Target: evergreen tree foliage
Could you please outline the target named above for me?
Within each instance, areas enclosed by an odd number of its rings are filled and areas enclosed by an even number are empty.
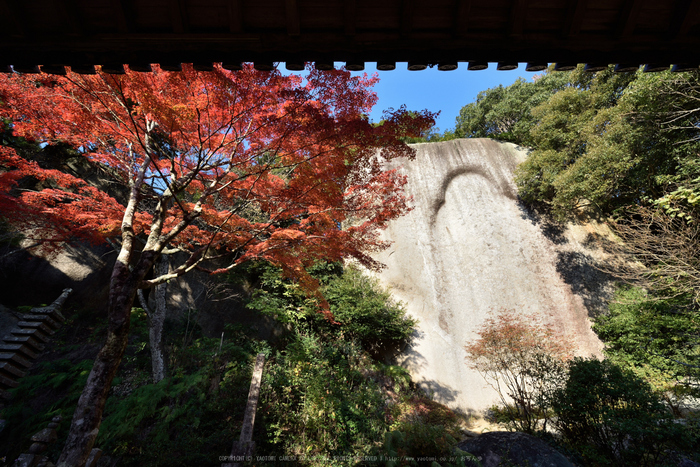
[[[674,410],[677,416],[681,415],[680,406],[687,396],[700,396],[700,348],[699,344],[700,326],[698,311],[687,297],[681,297],[674,299],[666,299],[653,296],[636,287],[625,287],[618,290],[607,314],[597,317],[593,329],[605,343],[605,355],[613,362],[632,371],[639,377],[650,383],[652,387]]]
[[[484,137],[493,138],[526,146],[530,146],[533,142],[529,132],[535,121],[530,111],[544,102],[557,91],[572,86],[569,73],[548,73],[538,77],[535,82],[527,82],[520,78],[513,84],[507,87],[501,85],[479,93],[475,102],[468,104],[462,108],[456,120],[455,137]]]
[[[403,305],[394,301],[389,292],[381,288],[377,280],[366,275],[357,266],[349,265],[344,268],[337,263],[328,263],[320,262],[309,269],[310,274],[322,284],[321,290],[330,307],[333,319],[329,320],[317,312],[318,306],[314,297],[308,297],[297,283],[284,278],[280,269],[260,263],[256,267],[261,271],[260,284],[248,306],[253,309],[274,316],[298,330],[326,336],[331,340],[340,338],[358,341],[362,348],[373,353],[384,351],[391,353],[401,347],[409,340],[417,321],[407,316]]]
[[[576,358],[570,364],[565,385],[555,391],[552,404],[557,417],[556,425],[566,441],[582,454],[585,465],[606,466],[617,466],[624,465],[647,466],[672,465],[672,449],[687,451],[693,449],[691,431],[669,419],[669,414],[649,385],[629,371],[622,369],[608,360],[600,361],[595,359],[587,360]]]
[[[617,213],[627,205],[658,199],[687,181],[698,177],[700,173],[696,155],[700,149],[693,115],[689,111],[696,103],[697,74],[673,75],[669,72],[654,74],[617,74],[610,69],[595,74],[586,86],[571,86],[552,95],[548,100],[532,110],[534,123],[530,128],[531,143],[534,150],[515,175],[522,199],[527,203],[546,205],[560,219],[570,217],[581,208],[587,208],[603,216]],[[580,68],[571,74],[572,84],[583,72]]]

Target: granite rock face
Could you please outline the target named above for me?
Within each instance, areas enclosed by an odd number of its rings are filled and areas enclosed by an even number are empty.
[[[604,227],[594,222],[560,228],[527,209],[519,201],[513,179],[514,168],[526,157],[526,151],[512,144],[485,139],[462,139],[445,142],[414,145],[418,154],[415,160],[394,162],[408,178],[407,191],[414,199],[414,209],[407,215],[392,222],[383,235],[393,245],[374,257],[388,266],[378,276],[381,283],[391,290],[395,298],[406,303],[408,312],[419,320],[417,335],[400,360],[420,385],[438,401],[463,412],[481,411],[498,402],[497,396],[480,375],[466,366],[463,345],[476,337],[475,332],[491,312],[505,308],[535,315],[575,341],[580,356],[600,355],[602,345],[591,329],[589,317],[602,309],[611,290],[610,282],[591,265],[605,256],[596,246],[596,240],[609,235]]]
[[[543,441],[533,436],[519,432],[490,432],[473,439],[464,441],[458,444],[458,448],[475,456],[479,459],[482,467],[495,467],[503,465],[537,467],[575,467],[572,463],[562,454]],[[464,465],[471,465],[467,461]]]

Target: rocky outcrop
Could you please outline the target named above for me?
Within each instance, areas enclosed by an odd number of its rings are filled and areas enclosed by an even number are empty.
[[[533,436],[519,432],[490,432],[469,440],[464,441],[458,444],[458,448],[477,457],[482,467],[513,466],[544,467],[575,467],[572,463],[562,454],[543,441]],[[465,466],[474,466],[479,465],[472,461],[466,461]]]
[[[526,151],[512,144],[486,139],[464,139],[438,143],[418,144],[416,160],[395,162],[395,166],[408,177],[407,190],[414,200],[414,208],[409,214],[390,223],[383,237],[394,244],[374,257],[388,266],[379,275],[380,280],[419,322],[415,341],[404,353],[400,362],[421,386],[438,401],[463,412],[480,411],[499,401],[497,396],[480,375],[466,366],[463,346],[475,337],[475,333],[490,312],[503,308],[534,315],[575,340],[580,356],[599,355],[602,345],[590,328],[589,317],[605,307],[604,297],[612,291],[609,282],[593,265],[604,255],[597,247],[595,239],[609,234],[603,226],[594,223],[558,227],[520,204],[513,180],[514,169],[526,156]]]
[[[116,255],[111,246],[80,245],[67,245],[50,255],[44,255],[33,250],[27,251],[19,249],[15,252],[6,249],[2,250],[6,256],[0,259],[0,303],[12,309],[25,304],[48,303],[65,288],[73,289],[68,305],[70,309],[88,310],[93,314],[106,316],[110,277]],[[220,337],[225,323],[238,323],[257,330],[259,337],[269,338],[281,333],[271,318],[263,317],[245,307],[245,300],[249,293],[246,288],[226,282],[222,276],[212,276],[204,272],[196,270],[167,283],[167,320],[197,322],[207,337]],[[12,327],[19,318],[11,313],[5,313],[0,307],[0,338],[3,330]],[[182,253],[172,259],[174,265],[183,260]],[[152,302],[153,295],[147,290],[144,295]],[[141,306],[138,300],[133,306]]]
[[[70,288],[75,292],[71,295],[69,303],[72,308],[86,309],[96,313],[105,312],[111,272],[116,256],[112,248],[106,245],[99,246],[80,244],[65,244],[58,251],[47,252],[36,248],[24,249],[20,247],[33,242],[24,240],[18,248],[3,248],[0,260],[0,303],[11,308],[27,305],[49,303],[66,288]]]

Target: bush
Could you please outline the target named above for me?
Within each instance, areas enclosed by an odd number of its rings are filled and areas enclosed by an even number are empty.
[[[375,443],[382,438],[385,428],[384,414],[385,401],[377,383],[366,376],[376,370],[375,366],[357,344],[341,340],[325,341],[315,336],[299,334],[284,352],[279,352],[268,364],[263,375],[260,412],[266,429],[265,452],[282,456],[365,456]],[[319,461],[322,466],[328,461]]]
[[[593,329],[604,342],[606,357],[622,367],[630,370],[649,383],[652,387],[672,408],[676,417],[681,415],[680,407],[684,399],[700,396],[700,350],[699,341],[700,329],[699,310],[687,296],[669,298],[657,297],[635,287],[622,287],[617,292],[608,312],[596,318]]]
[[[128,466],[142,465],[157,466],[219,465],[218,456],[229,453],[233,439],[238,437],[246,402],[255,355],[259,352],[269,352],[265,343],[257,341],[230,325],[226,326],[226,340],[202,337],[193,338],[183,322],[181,327],[172,331],[171,341],[180,345],[171,347],[171,375],[156,384],[150,384],[150,361],[143,345],[148,337],[136,329],[137,338],[129,347],[136,351],[132,357],[123,359],[124,364],[114,381],[112,392],[108,400],[97,444],[106,454],[119,458],[119,465]],[[195,336],[202,332],[198,329]]]
[[[306,296],[296,284],[289,280],[283,278],[281,270],[269,265],[258,265],[260,286],[253,295],[248,307],[274,317],[303,333],[318,335],[328,339],[344,339],[359,342],[363,349],[377,355],[382,351],[396,351],[408,341],[417,321],[407,316],[403,306],[393,301],[389,292],[382,289],[377,280],[369,277],[356,267],[348,266],[344,268],[337,264],[319,263],[309,270],[310,274],[322,284],[321,291],[326,299],[333,317],[333,322],[329,320],[326,315],[319,313],[319,304],[317,299]]]
[[[581,453],[585,461],[591,465],[627,465],[652,466],[661,465],[665,460],[665,456],[670,448],[681,449],[688,448],[690,440],[684,428],[670,420],[670,414],[652,391],[650,386],[632,373],[623,369],[609,361],[587,360],[577,358],[570,364],[565,386],[554,391],[552,405],[557,417],[556,425],[567,442]]]
[[[512,310],[500,310],[495,317],[488,318],[477,333],[479,337],[473,342],[465,346],[470,367],[478,371],[498,393],[503,404],[499,412],[508,422],[511,427],[531,434],[540,428],[545,429],[549,416],[549,405],[552,392],[562,380],[565,369],[564,362],[570,358],[573,346],[569,340],[557,335],[551,327],[539,323],[535,317],[528,315],[518,315]]]
[[[22,452],[26,452],[31,444],[30,437],[47,426],[53,416],[61,416],[63,420],[58,430],[58,440],[50,445],[47,455],[56,457],[63,445],[71,418],[81,391],[86,381],[93,363],[92,359],[73,362],[67,359],[40,362],[24,377],[19,380],[19,386],[10,391],[13,395],[10,405],[0,412],[0,418],[6,420],[6,425],[0,438],[0,460],[3,456],[12,461]]]

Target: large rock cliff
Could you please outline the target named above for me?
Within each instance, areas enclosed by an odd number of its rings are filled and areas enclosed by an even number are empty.
[[[512,173],[527,153],[513,144],[484,139],[463,139],[446,142],[416,145],[416,160],[401,163],[400,168],[408,177],[407,191],[414,197],[414,209],[406,216],[392,222],[383,235],[394,244],[375,258],[388,266],[378,277],[420,322],[414,342],[403,354],[400,361],[435,399],[464,412],[483,410],[499,400],[480,375],[467,367],[463,345],[475,337],[475,332],[490,312],[505,308],[536,315],[575,341],[580,355],[599,355],[602,345],[590,328],[589,317],[602,309],[611,284],[592,265],[605,255],[595,247],[595,238],[608,235],[603,226],[592,222],[559,228],[524,207],[519,201]]]

